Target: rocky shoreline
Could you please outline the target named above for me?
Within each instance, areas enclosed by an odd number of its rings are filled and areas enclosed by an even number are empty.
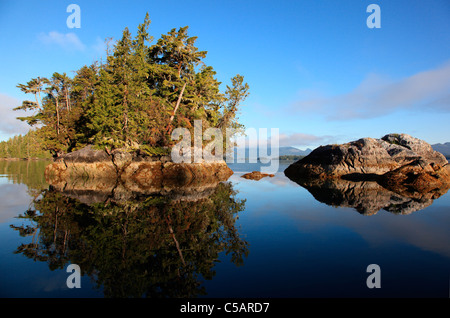
[[[45,170],[45,178],[49,184],[59,189],[78,191],[109,191],[119,185],[127,191],[150,194],[164,190],[177,189],[208,185],[214,185],[229,178],[233,173],[225,162],[177,163],[172,162],[170,156],[151,156],[140,153],[115,150],[109,153],[88,146],[80,150],[63,155],[47,166]]]

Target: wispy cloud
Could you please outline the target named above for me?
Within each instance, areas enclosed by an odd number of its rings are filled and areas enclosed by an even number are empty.
[[[279,146],[298,146],[296,147],[309,146],[319,144],[326,144],[335,139],[331,136],[319,136],[310,134],[298,133],[294,133],[292,134],[279,134]]]
[[[251,148],[264,147],[272,145],[278,144],[279,147],[315,147],[316,145],[332,143],[337,139],[333,136],[320,136],[311,134],[299,133],[286,134],[286,133],[277,133],[270,130],[266,131],[271,135],[260,135],[261,130],[253,129],[246,129],[246,136],[241,136],[240,143],[238,143],[242,146],[247,146]],[[275,138],[279,138],[277,142]]]
[[[74,32],[66,33],[60,33],[56,31],[52,31],[48,33],[42,33],[38,35],[38,39],[42,43],[46,45],[56,45],[66,50],[73,51],[85,51],[86,47]]]
[[[320,96],[315,96],[298,101],[291,107],[297,111],[323,114],[327,120],[342,120],[362,118],[371,118],[385,115],[397,110],[401,110],[450,111],[450,62],[448,62],[434,69],[423,71],[397,81],[394,81],[376,74],[369,74],[355,89],[348,93],[330,97]]]
[[[0,93],[0,134],[10,136],[18,134],[23,134],[27,133],[29,129],[29,125],[16,119],[17,117],[26,115],[23,111],[13,111],[12,109],[20,105],[21,103],[20,101],[7,95]]]
[[[100,37],[97,37],[95,41],[95,44],[92,45],[92,49],[95,54],[101,56],[105,54],[107,47],[107,46],[104,39],[103,41]]]

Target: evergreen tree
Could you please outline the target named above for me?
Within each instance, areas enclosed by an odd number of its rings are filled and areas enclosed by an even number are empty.
[[[40,158],[42,159],[51,157],[49,152],[43,149],[43,145],[44,143],[42,139],[35,130],[30,130],[27,134],[23,135],[19,135],[12,137],[6,141],[0,142],[0,158],[10,158],[31,159]]]
[[[197,37],[188,36],[188,26],[172,30],[164,35],[154,44],[150,46],[153,39],[147,32],[151,22],[147,13],[143,23],[139,25],[134,39],[127,27],[123,32],[121,39],[115,43],[104,64],[84,66],[75,72],[75,76],[71,78],[64,73],[54,73],[50,79],[38,77],[18,86],[23,92],[34,95],[34,101],[25,101],[17,109],[32,111],[32,115],[20,118],[36,128],[36,134],[42,141],[43,149],[48,150],[55,156],[92,144],[101,148],[111,149],[118,148],[139,149],[152,153],[162,151],[169,152],[171,144],[170,138],[173,127],[183,127],[193,129],[194,120],[201,120],[204,128],[220,128],[224,133],[227,128],[242,130],[243,126],[238,122],[237,113],[242,102],[248,95],[249,88],[242,75],[238,75],[231,79],[231,84],[222,94],[214,69],[202,62],[208,52],[199,50],[195,45]],[[8,152],[2,148],[2,153]]]

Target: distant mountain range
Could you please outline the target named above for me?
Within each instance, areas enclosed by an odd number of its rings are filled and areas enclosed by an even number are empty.
[[[287,155],[292,155],[305,156],[312,152],[312,149],[301,150],[293,147],[280,147],[279,150],[279,154],[280,156]],[[447,143],[440,143],[432,145],[431,145],[434,150],[439,152],[443,154],[447,159],[450,159],[450,142],[445,142]]]
[[[293,147],[279,147],[279,155],[281,156],[286,155],[290,155],[305,156],[312,152],[312,149],[309,148],[305,150],[301,150],[297,148]]]
[[[432,145],[432,148],[436,151],[440,152],[441,153],[448,159],[450,158],[450,142],[447,142],[443,144],[440,143]]]
[[[286,147],[279,147],[279,151],[278,156],[304,156],[308,155],[312,150],[311,149],[301,150],[297,148],[288,146]],[[265,157],[258,153],[257,148],[250,148],[246,147],[245,150],[245,154],[243,157],[239,151],[243,151],[242,150],[234,149],[235,158],[249,158],[250,154],[250,153],[254,154],[255,152],[258,157]],[[267,151],[268,152],[268,156],[269,156],[273,155],[270,153],[270,148],[268,148]]]
[[[286,147],[279,147],[279,156],[306,156],[313,151],[309,147],[305,150],[301,150],[297,148],[288,146]],[[447,143],[440,143],[432,145],[431,145],[434,150],[439,152],[443,154],[446,158],[450,159],[450,142],[445,142]],[[245,150],[245,158],[249,158],[250,149],[253,151],[256,148],[248,148],[248,146]],[[237,153],[237,149],[235,147],[235,154]],[[269,154],[270,156],[270,149],[268,149]],[[259,154],[256,151],[257,155]]]

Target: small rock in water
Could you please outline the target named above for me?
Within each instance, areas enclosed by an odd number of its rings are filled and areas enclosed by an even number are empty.
[[[253,172],[242,175],[242,178],[254,180],[259,180],[265,177],[274,177],[274,174],[270,174],[262,173],[258,171],[253,171]]]

